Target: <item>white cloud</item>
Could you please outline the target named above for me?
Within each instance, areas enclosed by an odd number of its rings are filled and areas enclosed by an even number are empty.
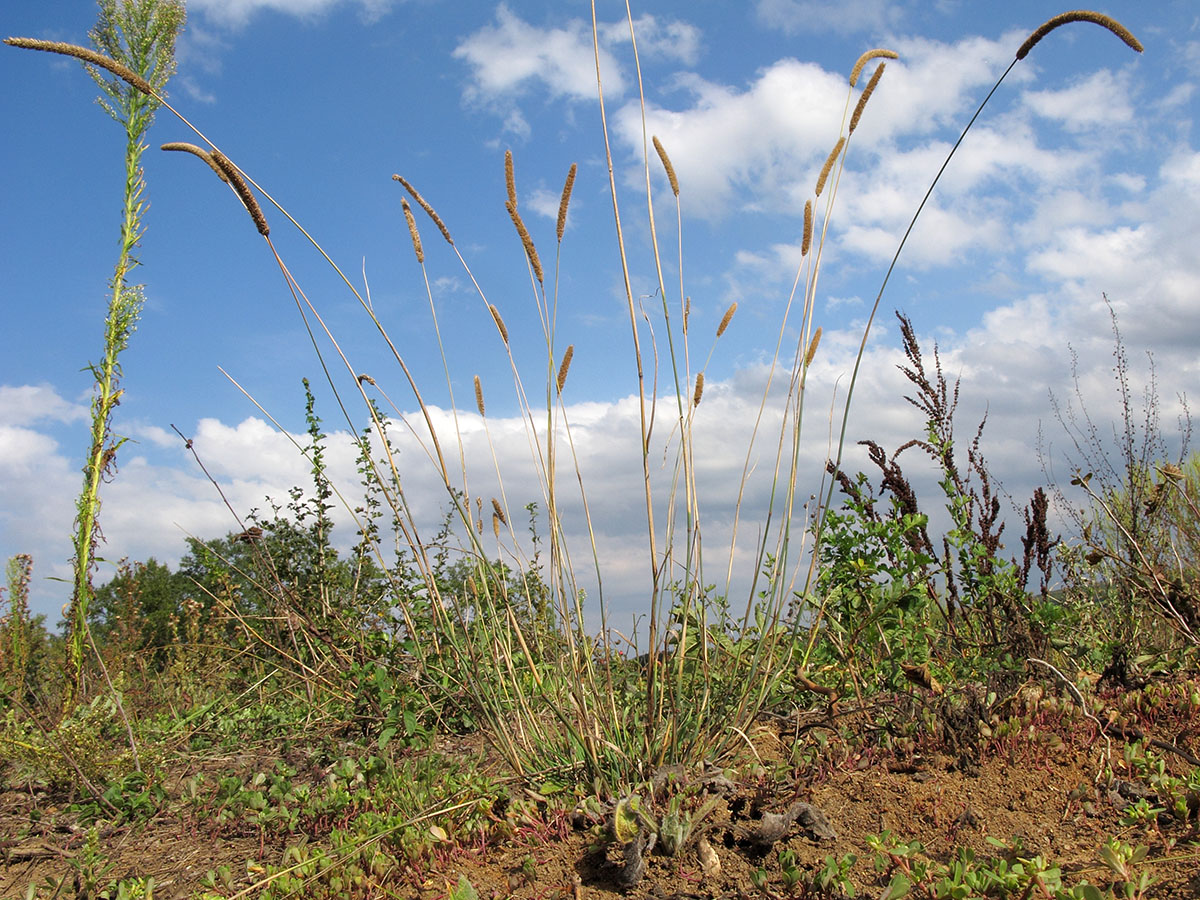
[[[763,23],[791,34],[802,32],[830,32],[848,34],[864,32],[879,33],[894,27],[904,18],[901,6],[889,0],[843,0],[836,4],[814,0],[757,0],[756,13]]]
[[[1112,128],[1131,125],[1134,117],[1132,100],[1129,95],[1129,81],[1127,75],[1102,70],[1086,77],[1069,87],[1057,90],[1025,91],[1023,101],[1038,115],[1058,122],[1068,130],[1078,132]]]
[[[680,21],[663,22],[653,15],[645,14],[633,20],[633,28],[640,56],[645,59],[658,57],[677,61],[685,65],[694,65],[699,58],[701,46],[701,32],[697,27]],[[602,43],[612,45],[627,44],[631,38],[628,20],[598,25],[597,30]]]
[[[48,384],[35,385],[0,385],[0,422],[9,427],[27,425],[42,421],[66,423],[87,420],[90,411],[86,404],[69,402],[63,398]]]
[[[369,21],[377,19],[387,12],[395,0],[190,0],[189,12],[200,12],[214,23],[231,28],[242,28],[256,14],[263,11],[269,11],[306,18],[319,16],[337,7],[348,3],[359,8],[361,14]]]

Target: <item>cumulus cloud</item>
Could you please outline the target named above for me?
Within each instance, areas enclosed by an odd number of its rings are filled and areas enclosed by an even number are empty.
[[[789,34],[805,32],[849,34],[865,32],[879,33],[901,23],[904,15],[902,6],[888,0],[843,0],[835,5],[817,0],[758,0],[755,6],[756,16],[765,24]]]
[[[395,0],[190,0],[189,12],[202,14],[214,23],[231,28],[239,28],[245,26],[253,16],[262,11],[268,11],[300,17],[316,17],[342,5],[357,7],[362,15],[369,20],[377,19],[387,12]]]

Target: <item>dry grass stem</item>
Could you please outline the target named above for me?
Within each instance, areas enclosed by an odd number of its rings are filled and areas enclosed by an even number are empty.
[[[533,241],[514,203],[510,201],[506,203],[506,208],[515,226],[535,275],[538,282],[543,284],[544,278],[542,266]]]
[[[656,135],[652,139],[655,148],[665,169],[673,193],[677,198],[680,192],[678,180],[672,164],[662,144]]]
[[[815,195],[820,197],[832,168],[843,148],[845,144],[845,136],[840,136],[837,142],[827,158],[820,172],[816,185]]]
[[[194,144],[183,142],[169,142],[161,145],[160,149],[165,151],[188,152],[204,160],[222,181],[228,183],[228,178],[224,172],[214,161],[209,151]]]
[[[881,63],[875,70],[872,75],[860,96],[852,115],[848,129],[848,134],[853,134],[857,127],[863,111],[868,100],[878,84],[886,65],[885,63]]]
[[[803,233],[801,250],[802,256],[806,256],[811,248],[812,237],[813,233],[813,205],[811,200],[807,200],[805,205]]]
[[[86,63],[105,69],[128,83],[136,89],[149,96],[155,96],[151,85],[143,78],[135,73],[126,66],[93,50],[68,43],[21,37],[9,37],[3,42],[14,47],[57,53],[77,58]]]
[[[813,335],[806,353],[804,361],[804,367],[808,368],[812,362],[820,342],[822,334],[822,328],[818,327]]]
[[[517,206],[517,197],[515,189],[515,180],[513,158],[511,150],[505,150],[505,178],[506,190],[508,201],[515,209]]]
[[[398,174],[393,174],[393,179],[401,184],[422,208],[435,224],[447,242],[453,247],[454,242],[445,224],[432,207],[408,181]]]
[[[270,228],[257,200],[249,188],[237,167],[223,154],[219,151],[214,150],[210,155],[213,162],[225,175],[227,181],[239,196],[255,224],[257,229],[262,236],[269,237]]]
[[[574,350],[573,345],[569,345],[563,356],[557,375],[556,384],[558,395],[562,392],[573,357]]]
[[[855,87],[865,65],[871,60],[877,58],[898,59],[898,54],[894,51],[882,48],[877,48],[868,51],[861,55],[856,62],[850,74],[849,83],[851,87]]]
[[[481,384],[481,381],[478,375],[474,375],[474,381],[475,397],[479,413],[481,416],[485,416],[485,407]]]
[[[507,346],[509,338],[507,329],[499,312],[493,304],[488,304],[488,307],[503,340]]]
[[[1105,28],[1122,40],[1126,45],[1137,52],[1143,52],[1143,46],[1129,30],[1109,16],[1096,12],[1084,10],[1074,10],[1052,17],[1036,29],[1019,48],[1016,54],[1016,59],[1021,61],[1047,34],[1063,25],[1079,21],[1089,22]]]
[[[494,515],[503,524],[507,526],[507,519],[500,503],[496,498],[492,498],[491,502],[493,507]]]
[[[701,400],[704,388],[704,374],[702,372],[697,375],[695,385],[692,401],[693,407],[697,407]]]
[[[420,237],[411,208],[406,199],[402,199],[402,208],[412,241],[417,260],[419,264],[423,264],[424,260],[424,256],[423,249]]]
[[[727,328],[736,312],[738,305],[735,300],[728,308],[724,314],[718,326],[715,337],[720,338]]]
[[[577,164],[572,163],[565,182],[560,201],[557,220],[556,231],[557,241],[561,243],[565,229],[567,211],[577,172]]]

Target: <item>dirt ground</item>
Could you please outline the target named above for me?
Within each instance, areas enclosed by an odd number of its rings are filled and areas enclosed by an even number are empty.
[[[1019,734],[1000,737],[946,728],[881,750],[881,743],[846,739],[878,718],[878,710],[804,712],[765,720],[749,732],[744,756],[722,770],[658,772],[659,799],[650,784],[639,795],[646,808],[662,811],[666,794],[684,792],[693,809],[710,797],[714,803],[675,857],[649,847],[641,879],[631,879],[620,844],[599,838],[610,834],[606,808],[568,809],[527,792],[521,818],[496,810],[497,823],[509,823],[482,846],[456,847],[438,855],[432,870],[380,896],[442,898],[465,876],[481,898],[764,898],[789,896],[781,876],[780,852],[791,851],[805,878],[820,870],[828,857],[858,856],[849,876],[859,897],[880,897],[890,876],[875,870],[866,838],[889,830],[902,841],[920,841],[928,857],[947,862],[963,847],[984,859],[1043,856],[1063,869],[1063,883],[1113,884],[1096,851],[1109,836],[1150,847],[1145,866],[1156,879],[1148,898],[1200,898],[1200,832],[1195,821],[1157,826],[1121,824],[1129,799],[1113,786],[1136,777],[1125,762],[1126,734],[1154,740],[1170,772],[1185,776],[1200,751],[1200,722],[1140,714],[1136,704],[1113,694],[1105,731],[1096,728],[1101,720],[1066,714],[1056,717],[1036,714],[1043,687],[1024,700],[1033,712]],[[199,896],[203,874],[224,863],[234,872],[238,891],[251,885],[266,864],[280,864],[286,842],[196,819],[179,804],[166,803],[167,810],[143,824],[101,831],[101,845],[112,866],[109,877],[154,876],[159,900]],[[0,794],[0,897],[23,897],[28,886],[72,874],[86,833],[43,792],[9,787]],[[476,739],[460,745],[464,753],[482,752]],[[59,897],[77,896],[69,882]],[[702,864],[701,845],[712,850]],[[806,896],[801,885],[789,895]],[[54,895],[44,886],[38,897]]]

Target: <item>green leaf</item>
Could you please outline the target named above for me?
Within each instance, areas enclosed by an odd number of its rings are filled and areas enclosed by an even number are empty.
[[[395,734],[397,729],[394,727],[389,727],[382,730],[378,739],[378,746],[380,750],[384,750],[392,738]]]

